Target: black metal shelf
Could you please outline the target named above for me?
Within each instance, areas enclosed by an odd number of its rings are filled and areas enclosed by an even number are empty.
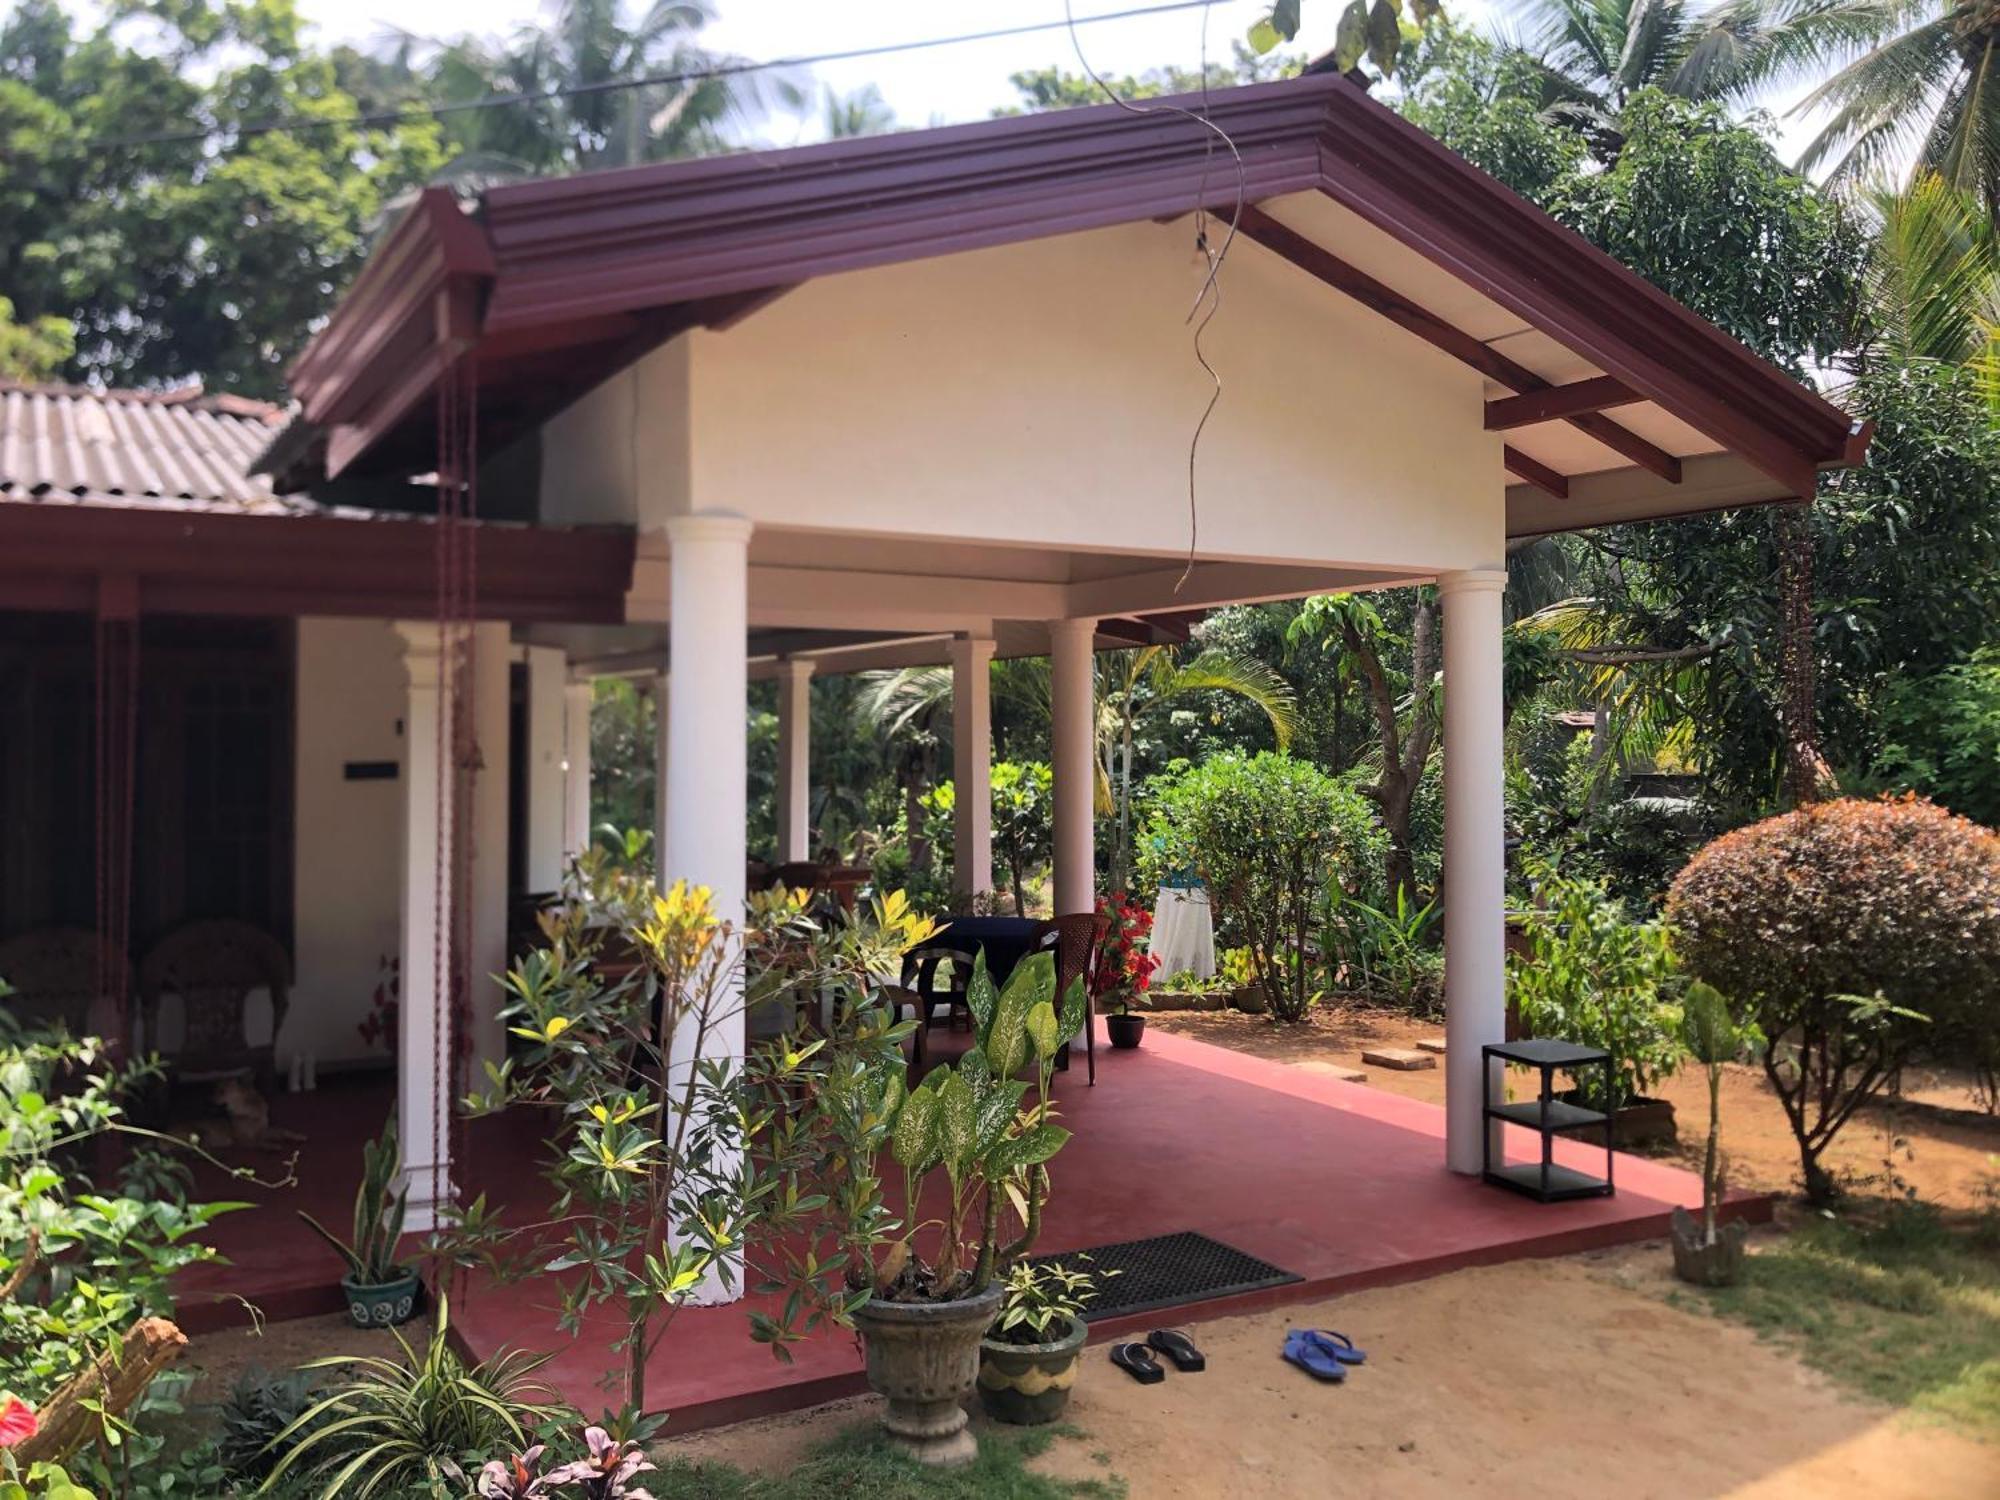
[[[1486,1045],[1482,1050],[1482,1112],[1490,1127],[1484,1132],[1482,1179],[1546,1203],[1614,1195],[1615,1120],[1605,1113],[1580,1107],[1554,1097],[1554,1077],[1557,1072],[1575,1073],[1586,1067],[1602,1068],[1604,1098],[1612,1097],[1614,1071],[1610,1053],[1604,1049],[1553,1040],[1536,1039]],[[1563,1132],[1591,1126],[1604,1127],[1605,1173],[1601,1179],[1553,1162],[1553,1141]],[[1536,1068],[1540,1074],[1539,1095],[1535,1100],[1496,1104],[1491,1097],[1495,1063],[1511,1062]],[[1494,1141],[1502,1132],[1490,1128],[1493,1122],[1511,1123],[1535,1131],[1540,1136],[1540,1160],[1513,1164],[1494,1161]]]
[[[1551,1099],[1546,1103],[1536,1100],[1490,1106],[1485,1110],[1488,1118],[1496,1118],[1537,1131],[1546,1129],[1557,1133],[1605,1124],[1605,1113],[1580,1107],[1559,1099]]]

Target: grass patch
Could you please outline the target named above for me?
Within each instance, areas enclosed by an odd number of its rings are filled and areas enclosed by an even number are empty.
[[[1695,1297],[1785,1346],[1838,1383],[1877,1400],[1940,1418],[1980,1438],[2000,1440],[2000,1263],[1989,1224],[1953,1225],[1927,1204],[1895,1203],[1838,1219],[1812,1222],[1748,1259],[1743,1284]]]
[[[818,1500],[830,1496],[866,1496],[870,1500],[1122,1500],[1126,1487],[1116,1479],[1059,1480],[1032,1472],[1026,1465],[1069,1429],[983,1430],[975,1463],[949,1472],[929,1469],[885,1445],[872,1424],[850,1430],[816,1448],[787,1476],[757,1476],[728,1465],[668,1460],[641,1480],[659,1500]]]

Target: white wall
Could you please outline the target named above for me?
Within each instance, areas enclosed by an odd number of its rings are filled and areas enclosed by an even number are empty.
[[[380,958],[399,952],[402,786],[400,779],[347,781],[343,766],[355,761],[401,761],[399,723],[406,697],[399,641],[387,622],[309,618],[298,622],[296,702],[295,940],[296,978],[290,1015],[278,1045],[281,1064],[295,1051],[314,1055],[323,1063],[369,1057],[386,1062],[387,1051],[370,1052],[355,1030],[369,1008]]]
[[[515,750],[526,755],[525,891],[552,892],[560,886],[565,856],[566,782],[566,658],[559,648],[530,646],[524,650],[527,673],[526,745]]]
[[[1186,448],[1209,391],[1183,321],[1205,275],[1184,226],[1141,223],[824,278],[796,289],[730,329],[685,335],[597,390],[552,425],[544,485],[552,519],[600,512],[608,486],[627,490],[611,514],[650,530],[685,508],[732,509],[766,525],[1174,555],[1187,544]],[[1224,272],[1222,308],[1208,327],[1207,349],[1225,384],[1200,452],[1201,551],[1207,558],[1344,564],[1416,572],[1490,564],[1504,556],[1504,482],[1500,435],[1484,432],[1481,376],[1247,240],[1238,239]]]

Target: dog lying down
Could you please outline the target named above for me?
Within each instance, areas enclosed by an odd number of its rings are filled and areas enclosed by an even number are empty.
[[[235,1148],[277,1151],[302,1144],[307,1138],[301,1133],[272,1126],[268,1102],[250,1080],[241,1076],[222,1079],[214,1085],[211,1100],[224,1114],[177,1128],[172,1133],[206,1149]]]

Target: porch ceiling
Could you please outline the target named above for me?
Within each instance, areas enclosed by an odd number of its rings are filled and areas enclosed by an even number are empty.
[[[282,477],[293,486],[342,470],[393,471],[429,463],[424,400],[435,372],[464,349],[479,351],[482,415],[495,443],[539,423],[645,351],[692,327],[726,328],[801,282],[846,271],[1190,212],[1201,195],[1233,211],[1235,194],[1209,159],[1211,136],[1184,117],[1132,114],[1107,106],[776,152],[757,152],[493,189],[469,217],[444,195],[430,194],[396,229],[291,375],[324,445]],[[1811,494],[1816,470],[1858,462],[1867,430],[1336,76],[1315,76],[1211,94],[1202,106],[1232,138],[1243,160],[1242,254],[1274,255],[1486,375],[1488,428],[1506,431],[1510,535]],[[1688,484],[1688,460],[1703,460],[1704,484]]]

